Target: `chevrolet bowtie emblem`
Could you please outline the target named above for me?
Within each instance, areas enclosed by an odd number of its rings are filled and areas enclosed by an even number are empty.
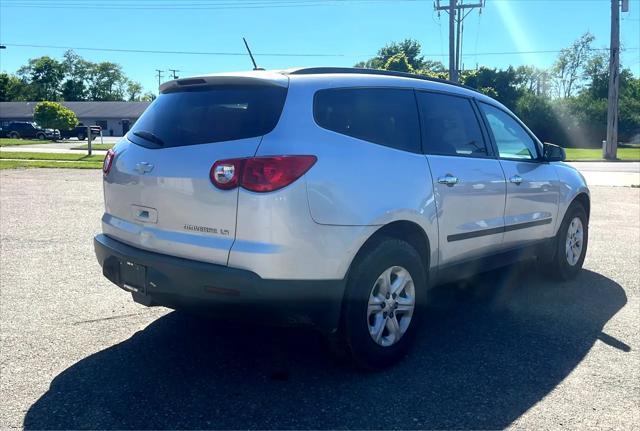
[[[147,162],[140,162],[136,164],[135,169],[135,170],[141,174],[145,174],[148,173],[152,171],[154,167],[155,166]]]

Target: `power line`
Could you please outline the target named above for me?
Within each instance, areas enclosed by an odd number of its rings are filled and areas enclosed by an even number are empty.
[[[320,6],[330,6],[342,4],[376,4],[404,2],[409,3],[421,2],[426,0],[311,0],[307,1],[299,0],[272,0],[260,2],[256,1],[246,2],[239,4],[237,2],[231,3],[185,3],[181,2],[173,4],[168,3],[158,4],[150,4],[129,2],[125,4],[121,3],[117,4],[96,2],[86,3],[57,2],[52,4],[50,3],[41,3],[34,0],[14,2],[3,0],[1,7],[6,8],[32,8],[65,9],[79,8],[88,9],[149,10],[208,10],[241,9],[282,8]]]
[[[176,51],[152,50],[113,48],[79,47],[51,45],[29,44],[23,44],[7,43],[6,46],[55,49],[100,51],[113,52],[145,53],[152,54],[166,54],[189,55],[233,56],[246,56],[246,52],[216,52],[194,51]],[[293,53],[257,53],[254,55],[278,57],[340,57],[345,56],[342,54],[325,54]]]
[[[176,51],[154,50],[130,49],[123,48],[83,47],[33,44],[3,43],[1,44],[9,47],[43,48],[50,49],[78,50],[115,52],[157,54],[196,55],[221,56],[247,56],[246,52],[216,52],[194,51]],[[359,57],[373,57],[378,54],[348,53],[325,53],[321,54],[311,53],[267,53],[255,53],[255,55],[263,56],[282,57],[344,57],[348,56]],[[465,53],[461,56],[513,55],[530,54],[559,53],[563,49],[555,49],[552,50],[512,51],[478,52],[472,53]],[[422,55],[426,57],[447,57],[449,54],[437,53],[423,53]],[[640,46],[631,48],[622,48],[621,51],[632,51],[639,50]],[[590,48],[591,51],[608,51],[610,48]]]

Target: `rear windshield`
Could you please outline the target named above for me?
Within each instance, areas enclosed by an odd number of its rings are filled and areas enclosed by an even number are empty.
[[[131,141],[142,146],[154,148],[161,148],[201,144],[255,137],[263,135],[271,131],[278,122],[286,96],[286,88],[273,86],[247,85],[219,86],[184,90],[162,94],[150,105],[134,125],[127,135]]]

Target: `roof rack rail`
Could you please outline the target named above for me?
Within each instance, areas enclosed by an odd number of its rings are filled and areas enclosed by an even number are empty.
[[[435,82],[447,84],[467,89],[475,92],[479,92],[477,89],[445,79],[436,78],[410,73],[377,69],[341,67],[309,67],[307,68],[294,69],[289,71],[285,71],[285,74],[292,75],[323,74],[362,74],[379,75],[401,77]]]

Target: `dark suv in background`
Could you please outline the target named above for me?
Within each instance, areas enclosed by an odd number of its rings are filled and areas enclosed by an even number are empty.
[[[62,130],[61,135],[62,139],[69,139],[75,136],[79,140],[85,140],[87,137],[87,126],[83,125],[84,124],[80,124],[74,128],[67,130]],[[89,126],[91,130],[91,135],[92,140],[99,136],[101,132],[101,127],[96,125],[94,126]]]
[[[47,140],[53,140],[60,139],[61,135],[59,129],[44,128],[33,122],[11,122],[3,131],[9,139],[10,138],[16,139],[21,138]]]

